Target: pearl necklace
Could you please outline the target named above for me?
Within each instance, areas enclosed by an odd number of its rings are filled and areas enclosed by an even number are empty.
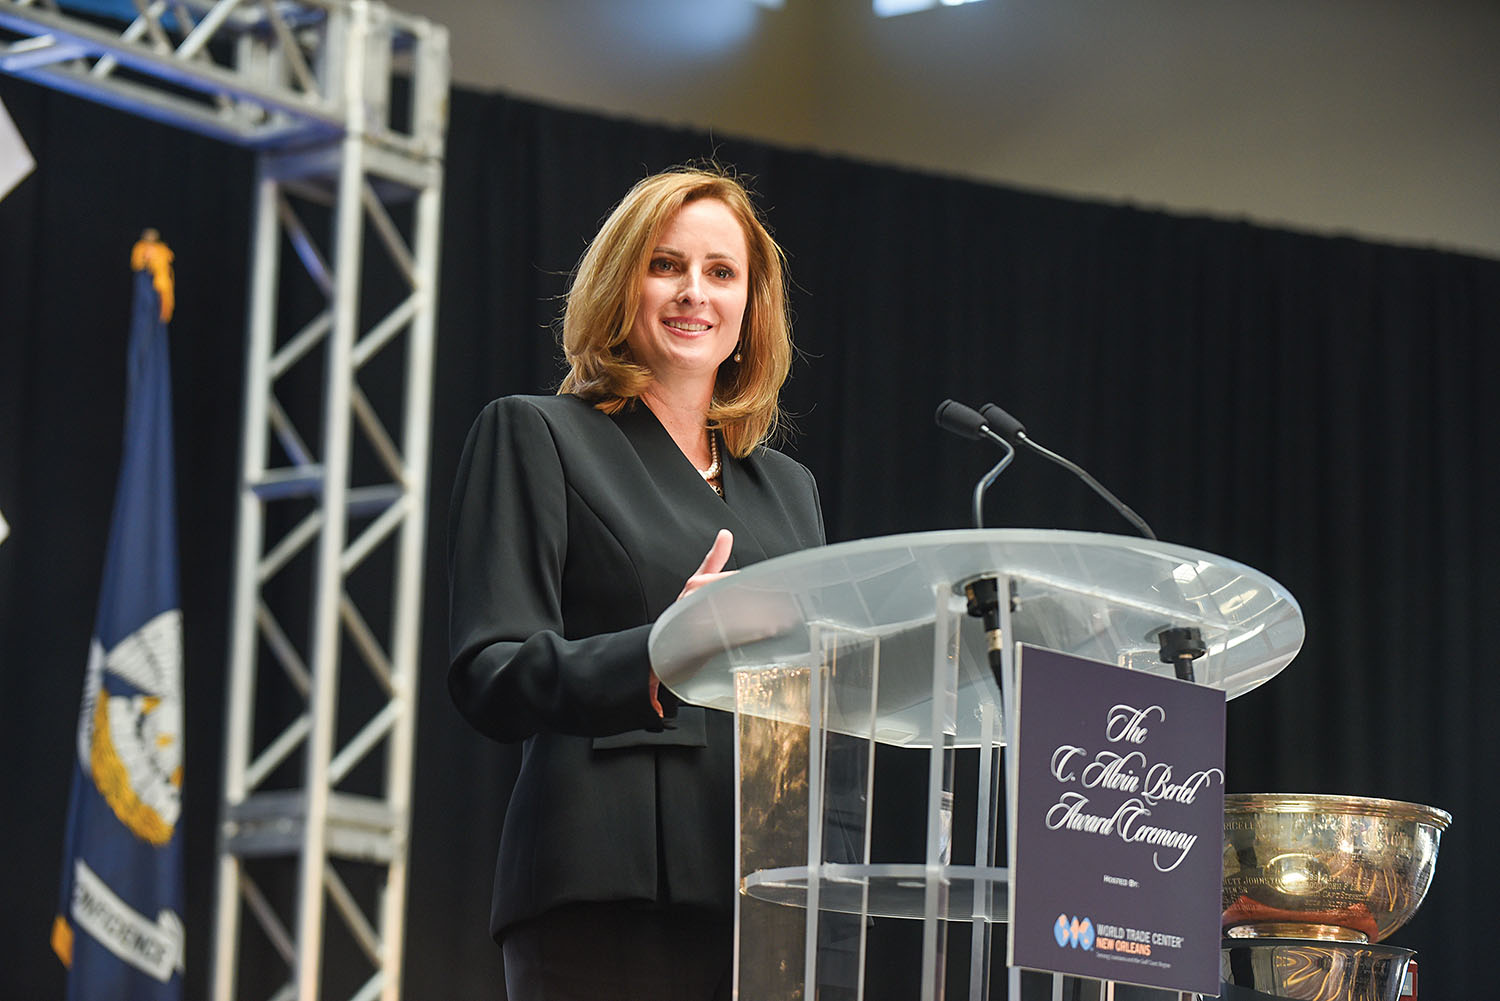
[[[695,469],[712,488],[721,496],[723,495],[722,487],[713,482],[721,470],[720,456],[717,436],[714,431],[709,429],[709,443],[711,462],[707,469]]]

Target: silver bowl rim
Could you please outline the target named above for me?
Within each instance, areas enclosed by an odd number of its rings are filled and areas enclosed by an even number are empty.
[[[1277,937],[1269,938],[1222,939],[1221,952],[1226,952],[1235,949],[1265,949],[1275,947],[1323,948],[1361,950],[1387,954],[1389,958],[1398,958],[1403,953],[1409,961],[1417,955],[1417,950],[1387,944],[1383,942],[1341,942],[1310,939]]]
[[[1224,814],[1334,814],[1377,817],[1427,824],[1443,832],[1451,823],[1452,815],[1438,808],[1411,802],[1379,798],[1329,794],[1260,793],[1226,793],[1224,797]]]

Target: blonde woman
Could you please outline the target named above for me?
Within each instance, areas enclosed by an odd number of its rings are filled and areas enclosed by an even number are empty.
[[[680,168],[641,180],[613,210],[581,259],[566,300],[562,338],[569,371],[557,396],[497,399],[483,410],[466,442],[449,516],[451,695],[468,722],[495,740],[524,743],[521,769],[505,815],[490,926],[503,951],[511,1001],[729,998],[734,858],[732,716],[676,703],[651,673],[646,644],[651,624],[674,600],[740,566],[824,542],[816,485],[806,468],[763,444],[779,423],[778,397],[792,354],[781,254],[739,181],[716,171]]]

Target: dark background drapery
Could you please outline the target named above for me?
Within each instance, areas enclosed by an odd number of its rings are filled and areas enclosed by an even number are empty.
[[[1229,705],[1229,788],[1376,795],[1439,805],[1455,815],[1426,906],[1396,942],[1420,950],[1426,999],[1476,997],[1484,989],[1486,901],[1500,874],[1486,835],[1500,820],[1490,789],[1500,627],[1496,528],[1500,261],[1054,198],[460,92],[454,95],[446,188],[427,584],[405,995],[416,1000],[498,996],[498,956],[485,931],[494,845],[515,753],[468,732],[446,700],[444,518],[447,492],[467,425],[485,401],[503,393],[550,391],[561,374],[551,328],[566,275],[607,209],[644,172],[710,154],[752,176],[790,261],[800,359],[785,395],[800,432],[786,446],[818,474],[832,541],[967,524],[969,489],[993,456],[936,430],[930,413],[942,397],[998,402],[1026,421],[1034,436],[1079,461],[1147,517],[1162,538],[1225,555],[1274,575],[1299,598],[1309,626],[1306,650],[1278,679]],[[0,867],[0,939],[7,943],[0,995],[60,997],[63,973],[45,945],[55,902],[73,734],[120,445],[129,247],[143,226],[157,226],[177,254],[178,304],[173,340],[186,649],[189,996],[206,996],[246,300],[250,155],[2,78],[3,98],[42,166],[0,206],[0,500],[14,534],[0,549],[0,650],[7,690],[0,706],[7,864]],[[1127,531],[1093,494],[1062,472],[1023,455],[991,494],[989,524]]]

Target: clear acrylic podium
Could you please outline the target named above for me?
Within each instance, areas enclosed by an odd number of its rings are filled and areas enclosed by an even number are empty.
[[[923,1001],[945,998],[945,957],[948,931],[971,936],[967,996],[973,1001],[987,997],[992,927],[1009,919],[1008,868],[997,864],[999,822],[1013,830],[1013,810],[1001,800],[1002,747],[1014,726],[1014,650],[1019,642],[1172,677],[1174,667],[1161,661],[1159,635],[1165,628],[1196,627],[1207,650],[1194,664],[1195,680],[1237,697],[1273,677],[1296,655],[1305,636],[1300,608],[1283,587],[1247,566],[1181,546],[1106,534],[1002,529],[910,534],[828,546],[763,562],[680,600],[659,619],[649,638],[652,663],[661,681],[686,702],[736,713],[739,892],[736,899],[736,996],[744,1001],[864,1000],[869,918],[902,918],[921,923],[920,980]],[[872,863],[871,845],[876,743],[928,749],[925,798],[914,800],[912,823],[926,825],[925,857]],[[968,610],[963,586],[985,576],[998,581],[1003,686],[990,668],[989,635]],[[974,863],[955,864],[951,857],[955,797],[974,797]],[[954,789],[955,751],[979,748],[978,780],[970,789]]]

